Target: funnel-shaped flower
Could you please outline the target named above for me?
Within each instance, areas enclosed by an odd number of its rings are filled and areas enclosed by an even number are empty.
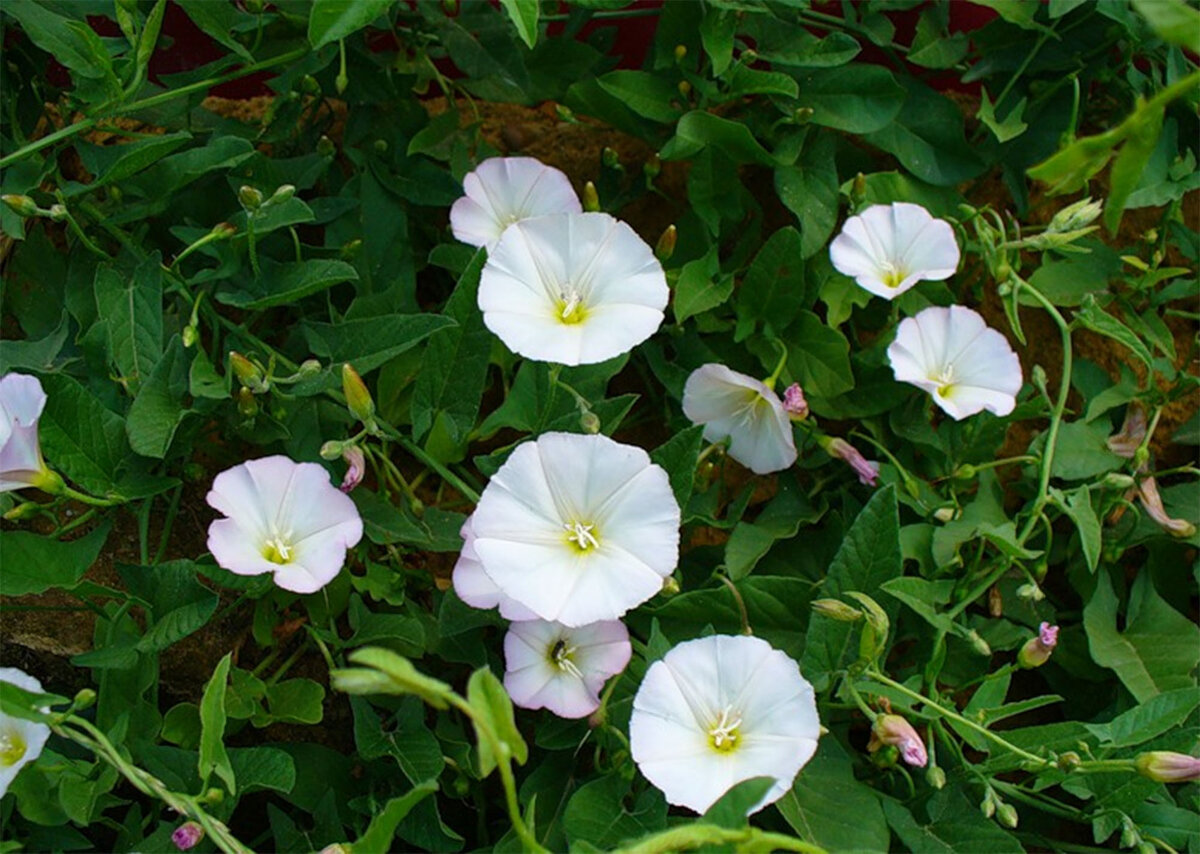
[[[625,353],[652,335],[660,326],[669,294],[663,269],[647,244],[627,225],[603,212],[550,215],[518,222],[505,231],[482,271],[477,300],[487,326],[514,352],[532,359],[570,365],[597,363]]]
[[[46,470],[40,449],[37,424],[47,399],[39,380],[35,377],[19,374],[6,374],[0,381],[0,493],[41,483]]]
[[[39,756],[50,734],[50,728],[45,724],[0,713],[0,798],[4,795],[21,768]],[[0,681],[7,682],[29,692],[44,693],[40,681],[16,668],[0,668]]]
[[[640,448],[622,445],[602,435],[548,433],[518,447],[487,485],[472,517],[470,544],[484,571],[504,595],[533,612],[537,617],[574,627],[617,618],[657,593],[678,562],[680,511],[666,473]]]
[[[207,546],[220,566],[238,575],[274,574],[275,583],[284,589],[299,593],[314,593],[334,578],[343,566],[347,549],[357,544],[363,532],[362,520],[352,500],[331,483],[328,475],[321,465],[297,462],[279,455],[248,461],[218,474],[205,501],[228,518],[216,519],[209,527]]]
[[[949,307],[930,307],[900,323],[894,340],[886,352],[896,380],[910,383],[930,393],[937,405],[958,421],[986,409],[1003,417],[1015,408],[1015,397],[1023,382],[1019,359],[1002,334],[988,327],[981,316],[970,308],[954,305]]]
[[[631,657],[631,646],[626,628],[620,621],[603,621],[572,629],[556,622],[534,620],[513,623],[504,640],[506,667],[504,685],[516,706],[531,709],[545,708],[562,718],[583,718],[599,707],[601,690],[608,679],[623,670]]]
[[[764,383],[719,364],[709,363],[692,372],[684,387],[682,406],[685,415],[695,424],[704,424],[704,438],[712,443],[730,438],[729,455],[759,475],[787,469],[797,458],[789,415],[776,393]]]
[[[485,159],[474,171],[464,176],[463,183],[465,195],[456,201],[450,211],[451,226],[455,237],[461,241],[477,247],[486,246],[490,254],[507,226],[524,219],[553,213],[582,212],[581,204],[566,175],[559,170],[527,157]]]
[[[760,639],[747,636],[712,636],[679,644],[649,668],[636,695],[630,723],[631,754],[644,776],[664,793],[669,802],[703,813],[736,783],[759,776],[775,777],[776,783],[752,812],[774,801],[787,792],[800,768],[814,755],[820,730],[813,689],[792,659]]]
[[[834,267],[843,274],[854,278],[859,286],[890,301],[923,280],[943,280],[954,274],[960,259],[960,252],[953,229],[948,222],[934,218],[920,205],[898,202],[890,205],[875,205],[848,219],[837,237],[830,243],[830,256]]]

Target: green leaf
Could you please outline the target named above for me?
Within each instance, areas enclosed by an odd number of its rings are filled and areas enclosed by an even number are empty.
[[[897,83],[890,71],[878,65],[856,64],[835,68],[816,68],[794,73],[801,92],[795,103],[798,108],[808,107],[813,110],[811,121],[816,124],[855,134],[865,134],[885,128],[898,116],[905,102],[905,91]]]
[[[563,826],[572,850],[585,850],[584,842],[597,850],[615,850],[623,842],[666,828],[667,805],[660,792],[649,786],[630,804],[629,783],[618,774],[610,774],[586,783],[571,795],[563,816]]]
[[[1162,693],[1121,714],[1104,724],[1085,724],[1086,728],[1099,739],[1103,748],[1117,748],[1137,746],[1185,724],[1200,704],[1200,690],[1194,687],[1187,687]]]
[[[366,26],[389,10],[394,0],[313,0],[308,22],[308,39],[314,50],[332,42],[343,39],[358,30]]]
[[[700,26],[701,42],[712,64],[712,74],[718,78],[730,67],[734,42],[734,32],[738,22],[736,16],[729,10],[706,4]]]
[[[805,146],[796,165],[776,167],[774,179],[776,192],[782,202],[795,214],[801,229],[799,258],[809,258],[824,248],[836,224],[838,211],[838,186],[835,159],[835,139],[827,133],[820,133],[814,142]]]
[[[68,312],[64,309],[58,325],[42,338],[34,341],[24,340],[0,340],[0,376],[19,369],[45,370],[49,368],[62,349],[70,330],[70,322]]]
[[[178,4],[202,31],[246,61],[253,62],[255,57],[232,35],[240,25],[253,22],[254,18],[235,4],[214,3],[209,0],[177,0]]]
[[[693,491],[696,466],[703,442],[703,426],[696,425],[679,432],[650,453],[651,460],[667,472],[675,499],[681,508],[686,507]]]
[[[1073,256],[1066,259],[1052,260],[1042,264],[1030,277],[1029,282],[1047,299],[1056,306],[1076,306],[1081,304],[1089,294],[1096,296],[1108,293],[1108,280],[1120,275],[1122,265],[1117,253],[1102,244],[1089,245],[1089,241],[1082,244],[1093,251],[1086,254]],[[1036,305],[1036,299],[1021,289],[1018,299],[1021,305]]]
[[[1112,669],[1139,703],[1144,703],[1161,693],[1196,685],[1195,670],[1200,642],[1200,629],[1192,621],[1175,610],[1158,595],[1149,572],[1141,572],[1134,582],[1125,616],[1124,632],[1117,629],[1118,601],[1107,572],[1100,572],[1097,577],[1096,589],[1084,609],[1083,620],[1093,660],[1098,664]]]
[[[362,759],[376,759],[386,756],[392,757],[410,782],[436,778],[445,767],[441,744],[424,722],[424,710],[422,704],[414,699],[402,702],[385,729],[379,716],[366,699],[359,697],[350,697],[353,712],[355,744]]]
[[[380,811],[375,813],[366,831],[351,846],[352,850],[359,850],[365,852],[389,851],[394,849],[393,843],[397,827],[416,805],[430,795],[438,791],[439,787],[436,780],[428,780],[416,786],[404,795],[389,800]]]
[[[766,166],[777,166],[776,158],[760,144],[745,124],[720,117],[702,110],[694,110],[682,116],[676,127],[676,134],[663,148],[661,153],[664,160],[684,159],[693,155],[706,147],[715,148],[738,164],[755,163]]]
[[[302,322],[301,329],[314,354],[334,363],[350,362],[360,374],[365,374],[411,348],[439,330],[456,325],[452,318],[431,314],[389,314],[353,320],[337,324],[308,321]]]
[[[508,16],[515,26],[522,41],[531,49],[536,45],[538,34],[538,23],[540,11],[539,0],[501,0],[501,4]]]
[[[854,380],[849,357],[849,343],[842,333],[825,325],[815,313],[805,310],[799,313],[797,322],[789,328],[784,340],[789,349],[788,369],[811,398],[832,397],[854,388]],[[819,402],[810,398],[810,403],[817,414],[821,414]]]
[[[135,452],[144,456],[160,459],[165,457],[175,432],[185,413],[182,398],[188,388],[188,356],[179,335],[174,335],[169,343],[164,354],[142,386],[131,406],[125,424],[130,446]]]
[[[954,630],[954,622],[944,614],[940,613],[937,606],[949,604],[956,583],[952,580],[931,581],[923,578],[908,576],[891,579],[881,585],[881,589],[903,602],[939,631],[950,633]]]
[[[1110,234],[1116,235],[1129,196],[1137,186],[1161,135],[1166,104],[1158,102],[1157,106],[1143,105],[1121,126],[1126,132],[1125,141],[1113,164],[1109,177],[1109,192],[1104,204],[1103,221]]]
[[[1050,492],[1056,503],[1074,522],[1080,536],[1081,548],[1089,571],[1094,572],[1098,565],[1102,544],[1102,534],[1100,522],[1091,502],[1090,491],[1086,485],[1064,492],[1052,488]]]
[[[803,242],[800,234],[793,226],[787,226],[772,234],[755,257],[742,283],[738,298],[739,317],[749,317],[761,322],[776,330],[782,330],[790,324],[806,302],[805,269],[802,259]]]
[[[631,70],[616,70],[598,77],[596,81],[604,91],[617,98],[627,107],[643,117],[659,122],[674,122],[681,116],[682,110],[678,103],[680,96],[676,87],[663,77],[648,72]]]
[[[218,594],[199,582],[196,564],[189,560],[176,560],[152,566],[142,566],[119,564],[117,570],[127,590],[133,595],[147,603],[146,632],[134,647],[140,652],[161,652],[204,626],[215,611],[219,602]]]
[[[42,593],[52,588],[71,588],[81,579],[86,571],[97,559],[111,528],[111,522],[105,522],[86,535],[75,540],[63,541],[21,530],[8,530],[4,532],[3,555],[4,568],[0,575],[0,593],[6,596],[15,596],[33,593]]]
[[[87,389],[68,376],[57,374],[43,377],[43,385],[48,398],[38,427],[45,456],[55,468],[90,491],[105,494],[114,488],[119,468],[130,453],[122,418],[109,410]]]
[[[960,787],[947,787],[936,793],[927,805],[930,821],[925,824],[918,822],[910,812],[897,801],[888,798],[880,799],[888,823],[899,838],[905,849],[916,854],[960,854],[965,851],[974,854],[1022,854],[1025,850],[1017,840],[1003,830],[994,822],[984,817],[974,803],[970,803]]]
[[[777,493],[753,522],[742,520],[736,524],[726,545],[725,554],[726,571],[732,580],[739,581],[747,576],[778,540],[794,538],[801,524],[815,522],[823,512],[813,506],[791,478],[780,478]]]
[[[994,10],[1007,22],[1024,29],[1051,32],[1046,26],[1034,20],[1036,14],[1041,3],[1029,3],[1024,0],[970,0],[971,3]]]
[[[35,44],[52,55],[57,62],[83,77],[94,79],[113,77],[112,62],[99,37],[85,22],[60,16],[34,0],[5,0],[4,13],[17,19],[28,37]]]
[[[420,673],[409,660],[389,650],[377,647],[364,647],[351,652],[349,662],[365,666],[330,671],[331,686],[336,690],[352,694],[379,694],[416,695],[436,709],[448,708],[447,696],[453,693],[448,684]]]
[[[257,790],[269,789],[288,794],[292,791],[296,783],[296,770],[295,763],[291,756],[280,748],[265,747],[231,748],[229,754],[234,775],[240,784],[242,794]]]
[[[97,309],[107,332],[109,355],[131,391],[135,392],[149,375],[163,353],[162,271],[160,254],[156,251],[137,267],[131,277],[108,265],[98,266],[93,284]]]
[[[703,257],[684,263],[675,286],[672,305],[677,323],[682,323],[687,319],[721,305],[727,301],[733,290],[734,280],[732,276],[720,274],[717,249],[714,245]]]
[[[1061,423],[1055,454],[1051,467],[1052,476],[1072,480],[1082,480],[1121,468],[1125,461],[1110,450],[1107,445],[1108,429],[1101,420],[1088,423],[1077,421]],[[1035,443],[1039,449],[1045,442],[1043,434]]]
[[[872,788],[856,780],[851,762],[836,739],[823,739],[817,752],[796,778],[791,790],[776,803],[783,817],[802,840],[832,851],[857,851],[888,852],[890,836],[878,796]]]
[[[741,781],[735,784],[707,809],[701,818],[702,821],[721,827],[733,829],[744,827],[748,824],[748,815],[763,799],[776,782],[775,778],[768,776],[760,776]]]
[[[890,484],[877,490],[853,522],[834,557],[819,593],[822,597],[839,598],[851,590],[874,596],[884,583],[902,574],[902,556],[899,532],[898,504],[895,486]],[[860,626],[814,616],[809,624],[801,669],[818,690],[824,690],[830,683],[832,673],[849,665],[858,654],[851,641],[858,633]],[[896,606],[886,600],[878,603],[894,620]]]
[[[466,698],[474,713],[472,719],[476,734],[480,777],[487,777],[499,762],[506,762],[509,756],[522,766],[528,758],[528,748],[515,724],[514,712],[511,700],[503,685],[489,669],[485,667],[473,672],[468,682]],[[489,730],[499,742],[496,746],[485,734]],[[505,752],[497,757],[497,749]]]
[[[260,727],[277,722],[303,724],[310,725],[320,723],[323,717],[323,705],[325,690],[323,686],[309,679],[302,678],[286,679],[268,686],[266,693],[267,712],[254,715],[252,721],[253,725]]]
[[[226,723],[225,702],[226,684],[231,664],[232,653],[227,653],[220,661],[205,687],[200,704],[201,734],[199,748],[198,771],[203,786],[207,785],[210,775],[215,772],[225,784],[230,795],[236,794],[236,779],[223,741]]]
[[[317,259],[279,263],[265,257],[261,263],[261,275],[257,277],[247,276],[241,281],[239,289],[231,291],[222,290],[215,295],[219,302],[240,308],[261,309],[293,303],[307,296],[320,292],[340,283],[358,281],[358,271],[351,265],[341,260]]]
[[[727,97],[731,99],[757,94],[776,95],[793,99],[799,96],[799,86],[793,77],[781,72],[765,71],[752,68],[744,64],[739,64],[731,70],[725,80],[728,86]]]
[[[124,180],[140,173],[192,139],[192,135],[184,130],[175,133],[163,134],[131,143],[103,146],[84,143],[76,143],[79,155],[85,166],[94,177],[93,183],[77,185],[67,195],[77,195],[93,191],[95,188]]]
[[[1200,11],[1183,0],[1133,0],[1133,8],[1147,21],[1158,36],[1169,43],[1176,45],[1194,53],[1200,51]]]
[[[998,142],[1004,143],[1021,135],[1027,130],[1028,124],[1021,119],[1027,104],[1027,98],[1023,98],[1014,106],[1008,112],[1003,120],[999,119],[995,113],[995,105],[990,101],[986,88],[981,90],[981,102],[977,116],[992,132]]]

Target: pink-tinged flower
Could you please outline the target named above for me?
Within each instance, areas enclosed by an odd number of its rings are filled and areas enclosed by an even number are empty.
[[[0,798],[4,795],[22,767],[36,759],[41,753],[50,734],[50,728],[42,723],[22,718],[12,717],[0,711]],[[0,668],[0,680],[32,693],[44,693],[39,680],[15,668]]]
[[[1128,459],[1132,459],[1145,439],[1148,425],[1145,408],[1140,402],[1135,400],[1130,402],[1127,407],[1125,417],[1120,431],[1107,439],[1107,447],[1115,454]]]
[[[956,271],[960,258],[960,252],[953,229],[949,223],[932,217],[927,210],[916,204],[897,202],[890,205],[875,205],[848,219],[837,237],[830,243],[830,257],[834,267],[843,274],[854,278],[859,286],[890,301],[923,280],[945,280]]]
[[[793,383],[785,389],[783,400],[783,408],[792,420],[802,420],[809,415],[809,407],[801,387],[798,383]]]
[[[834,437],[821,437],[817,441],[831,456],[848,464],[858,477],[861,484],[874,487],[877,483],[880,467],[878,461],[868,460],[855,448],[843,439]]]
[[[1187,782],[1200,780],[1200,758],[1169,751],[1150,751],[1138,755],[1135,760],[1136,767],[1143,776],[1159,782],[1174,783]]]
[[[455,202],[450,211],[451,226],[455,237],[461,241],[477,247],[486,246],[490,254],[507,227],[516,222],[541,215],[582,211],[581,204],[566,175],[559,170],[527,157],[485,159],[474,171],[464,176],[463,183],[465,195]]]
[[[896,746],[905,764],[916,767],[925,767],[928,761],[926,747],[920,736],[909,722],[898,714],[883,714],[876,718],[872,727],[871,739],[868,748],[872,753],[884,745]]]
[[[711,363],[694,370],[685,383],[682,405],[684,414],[695,424],[704,426],[703,436],[710,443],[730,439],[728,455],[759,475],[787,469],[797,458],[789,416],[775,392],[764,383],[720,364]]]
[[[473,607],[485,610],[498,607],[501,617],[513,621],[529,621],[538,619],[537,614],[506,595],[496,583],[487,575],[475,552],[473,543],[474,535],[471,525],[472,517],[468,517],[459,531],[464,541],[459,558],[452,571],[452,584],[457,595],[464,602]]]
[[[986,409],[1001,416],[1011,413],[1015,406],[1015,397],[1023,382],[1020,361],[1004,336],[989,327],[978,313],[966,307],[956,305],[948,307],[931,307],[899,323],[895,339],[886,351],[896,380],[912,384],[930,393],[936,404],[957,421]]]
[[[238,575],[274,574],[274,580],[281,588],[298,593],[313,593],[335,578],[345,562],[346,551],[360,540],[363,530],[361,518],[352,500],[332,485],[326,471],[318,464],[296,462],[284,456],[278,455],[244,462],[217,475],[206,498],[208,504],[229,518],[216,519],[209,527],[207,546],[220,566]]]
[[[604,621],[572,628],[549,620],[513,622],[504,640],[506,667],[504,685],[514,703],[523,708],[534,709],[545,708],[563,718],[584,718],[599,707],[601,690],[608,679],[624,670],[631,657],[631,646],[626,628],[620,621]]]
[[[15,490],[28,486],[42,486],[50,474],[45,465],[39,445],[37,424],[47,399],[39,380],[33,376],[11,373],[0,379],[0,492]]]
[[[339,487],[340,491],[347,494],[360,484],[365,474],[365,457],[361,448],[355,444],[346,448],[341,456],[348,466],[347,470]]]
[[[187,851],[193,848],[203,839],[205,832],[202,826],[194,821],[188,821],[176,828],[173,832],[171,838],[177,849],[181,851]]]
[[[664,793],[668,802],[703,813],[735,784],[759,776],[775,777],[776,783],[750,812],[756,811],[780,798],[790,789],[796,775],[815,753],[820,729],[813,688],[790,657],[757,637],[716,635],[681,643],[649,667],[634,699],[630,725],[630,753],[644,776]]]
[[[1057,644],[1059,628],[1043,621],[1039,627],[1038,635],[1028,640],[1018,653],[1018,663],[1022,668],[1031,669],[1043,665],[1050,657]]]
[[[1196,531],[1195,525],[1186,519],[1170,517],[1166,512],[1154,477],[1142,477],[1138,482],[1137,491],[1143,507],[1148,516],[1173,536],[1183,538],[1191,537]]]
[[[604,620],[614,620],[657,593],[678,562],[680,512],[666,473],[641,448],[620,444],[600,434],[547,433],[518,447],[492,478],[481,497],[470,521],[470,544],[487,577],[508,597],[543,619],[577,627]]]
[[[518,222],[507,229],[489,256],[481,275],[477,301],[486,325],[512,351],[527,358],[573,366],[600,362],[624,354],[651,336],[661,325],[669,295],[664,271],[649,247],[628,225],[603,212],[548,215]]]

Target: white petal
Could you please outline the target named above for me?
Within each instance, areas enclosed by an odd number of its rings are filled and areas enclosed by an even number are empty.
[[[922,206],[897,201],[891,205],[874,205],[846,221],[841,232],[830,244],[830,257],[834,267],[843,274],[855,278],[857,285],[890,301],[923,280],[943,280],[955,272],[961,255],[950,223],[933,218]]]
[[[464,197],[455,202],[450,213],[452,230],[456,238],[471,245],[493,248],[509,224],[521,220],[550,213],[582,211],[581,204],[565,174],[532,158],[489,158],[464,177]]]
[[[239,524],[238,519],[224,518],[212,521],[208,530],[207,548],[219,565],[229,571],[239,575],[254,575],[275,572],[279,565],[267,560],[263,554],[264,541],[253,532],[249,532]]]
[[[0,381],[0,492],[22,488],[34,482],[44,468],[38,437],[37,423],[47,399],[38,378],[19,374],[7,374]]]
[[[777,395],[763,383],[718,364],[706,364],[692,373],[685,384],[683,399],[683,412],[693,423],[705,425],[704,438],[709,441],[719,441],[728,437],[730,441],[729,454],[736,460],[760,475],[781,470],[793,464],[797,457],[790,421]]]
[[[28,427],[36,424],[43,410],[47,398],[39,380],[32,376],[9,373],[0,379],[0,425],[7,423]],[[4,426],[0,426],[0,443],[4,438]]]
[[[0,798],[4,795],[12,781],[23,767],[37,758],[41,753],[50,734],[50,728],[46,725],[38,722],[0,714],[0,738],[6,738],[23,743],[24,750],[20,757],[10,764],[0,764]],[[18,669],[5,667],[0,669],[0,681],[7,682],[29,692],[42,693],[43,689],[40,681]]]

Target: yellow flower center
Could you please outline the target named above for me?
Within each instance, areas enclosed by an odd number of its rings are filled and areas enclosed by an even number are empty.
[[[948,397],[952,392],[955,386],[955,382],[956,378],[953,366],[945,366],[937,374],[929,376],[929,380],[938,384],[937,393],[943,397]]]
[[[265,542],[262,551],[263,557],[270,562],[277,564],[286,564],[292,562],[294,547],[289,541],[290,535],[281,535],[277,532]]]
[[[559,638],[551,647],[547,657],[550,663],[558,669],[578,678],[582,679],[582,674],[571,658],[577,651],[575,647],[568,647],[565,640]]]
[[[19,733],[12,731],[0,732],[0,767],[11,767],[23,758],[27,749],[26,743]]]
[[[568,532],[565,540],[576,550],[580,552],[585,552],[590,548],[598,548],[600,544],[598,539],[593,532],[596,525],[577,521],[563,523],[563,529]]]
[[[582,295],[575,290],[563,291],[556,304],[557,312],[557,318],[562,324],[571,325],[581,323],[586,317],[587,311],[583,303]]]
[[[906,277],[906,272],[902,269],[897,267],[889,262],[885,262],[883,268],[881,279],[885,286],[891,288],[898,288]]]
[[[721,713],[718,719],[708,730],[708,742],[710,747],[719,753],[729,753],[736,749],[740,741],[739,727],[743,724],[740,715],[732,710],[731,707],[726,707]]]

